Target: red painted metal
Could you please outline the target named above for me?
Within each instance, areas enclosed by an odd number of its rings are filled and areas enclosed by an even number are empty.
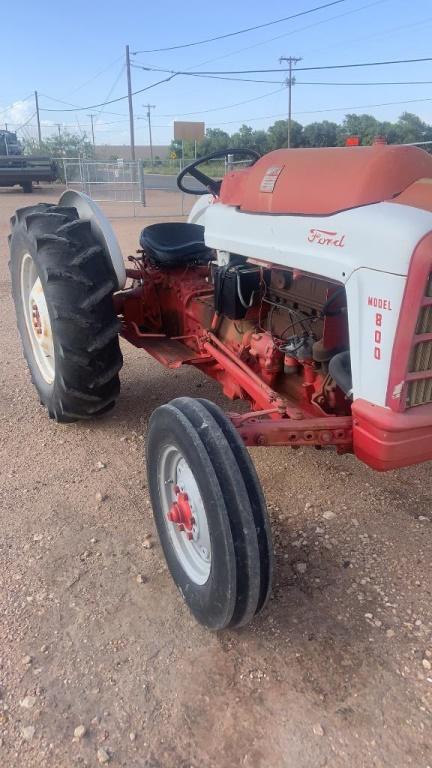
[[[429,232],[417,245],[412,255],[404,292],[392,354],[386,401],[387,406],[396,413],[402,413],[406,408],[406,401],[409,381],[419,378],[428,378],[424,371],[420,377],[408,371],[411,352],[414,345],[424,339],[416,334],[416,329],[420,307],[429,305],[429,299],[425,297],[427,282],[432,269],[432,232]],[[426,406],[421,405],[417,408],[425,408]]]
[[[316,149],[300,148],[295,150],[281,149],[268,153],[248,168],[227,173],[222,182],[219,200],[224,204],[238,207],[241,211],[279,214],[326,215],[351,208],[392,199],[417,180],[432,177],[432,157],[416,146],[376,145],[372,146],[331,147],[319,149],[319,160]]]
[[[330,416],[311,419],[296,420],[287,418],[263,418],[258,414],[253,413],[243,416],[231,414],[230,419],[247,446],[286,446],[297,447],[303,445],[314,445],[319,447],[333,445],[342,450],[350,450],[352,445],[352,417]]]
[[[231,376],[237,384],[239,391],[237,397],[250,400],[255,408],[263,408],[276,407],[280,413],[284,413],[295,419],[302,419],[304,414],[294,403],[290,403],[287,398],[282,397],[272,389],[224,344],[214,334],[208,333],[208,341],[204,342],[203,349],[219,363],[224,374],[221,378],[225,394],[227,394],[225,383],[225,374],[229,374],[226,384],[229,384]]]
[[[396,413],[388,408],[373,405],[363,400],[359,399],[354,402],[352,407],[353,421],[353,435],[354,453],[361,460],[376,470],[385,471],[420,463],[432,459],[432,404],[422,405],[402,413]]]
[[[252,411],[250,420],[243,422],[240,432],[246,443],[252,445],[336,445],[339,450],[348,450],[350,443],[350,421],[347,417],[347,404],[338,402],[325,374],[317,368],[312,359],[297,362],[298,370],[289,375],[284,374],[284,353],[277,347],[269,331],[258,330],[268,311],[268,307],[250,309],[239,330],[237,323],[214,312],[214,289],[209,277],[209,266],[192,266],[163,270],[153,265],[145,258],[134,260],[134,269],[127,270],[133,286],[115,295],[115,308],[122,321],[121,335],[134,345],[145,350],[165,366],[175,368],[185,364],[197,367],[220,383],[226,397],[249,401]],[[338,340],[335,317],[324,321],[326,339],[331,346]],[[325,410],[326,402],[334,413],[331,417]],[[239,416],[233,416],[233,423],[240,425]]]
[[[167,515],[168,520],[178,526],[179,531],[185,532],[188,539],[193,540],[193,527],[195,522],[189,502],[188,494],[181,491],[177,485],[174,490],[176,494],[176,499],[173,503]]]

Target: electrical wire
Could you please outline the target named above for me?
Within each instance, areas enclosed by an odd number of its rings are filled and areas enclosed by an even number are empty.
[[[210,112],[222,110],[231,108],[266,98],[270,96],[285,90],[285,87],[283,87],[253,98],[242,101],[236,103],[223,106],[219,107],[215,107],[204,110],[198,110],[190,112],[184,113],[180,113],[162,114],[158,116],[164,118],[186,116],[200,114],[206,114]]]
[[[413,85],[426,85],[432,84],[432,81],[407,81],[375,82],[320,82],[298,81],[296,78],[295,85],[309,85],[318,86],[322,85],[327,86],[350,86],[348,87],[357,86],[390,86]]]
[[[293,111],[293,116],[313,114],[317,114],[350,110],[356,110],[370,108],[374,108],[398,105],[404,105],[414,103],[419,103],[432,102],[432,98],[427,98],[423,99],[414,99],[410,100],[386,102],[375,104],[366,104],[354,106],[342,106],[330,108],[294,112]],[[258,120],[280,118],[286,118],[286,112],[282,113],[256,117],[246,118],[241,121],[236,120],[220,122],[207,126],[210,127],[218,127],[222,125],[238,124],[240,121],[244,124]]]
[[[244,74],[270,74],[278,73],[282,74],[289,72],[289,68],[269,69],[226,70],[218,71],[206,71],[194,72],[188,71],[167,69],[142,65],[132,65],[147,71],[166,73],[170,73],[175,75],[202,76],[243,75]],[[403,59],[346,64],[326,65],[303,67],[296,67],[295,72],[306,71],[331,70],[336,69],[357,68],[411,63],[428,62],[432,61],[432,57],[423,57],[421,58]]]
[[[27,101],[34,96],[33,92],[26,97],[25,98],[16,100],[11,104],[7,107],[1,110],[0,109],[0,114],[5,114],[11,110],[15,105]]]
[[[373,0],[373,2],[368,3],[357,8],[319,20],[307,25],[282,34],[241,48],[235,49],[228,53],[216,56],[201,62],[188,68],[188,71],[192,71],[201,66],[223,59],[229,58],[240,53],[254,49],[275,41],[303,32],[320,25],[328,23],[341,18],[370,8],[384,2],[388,2],[391,0]]]
[[[99,71],[93,76],[87,80],[81,85],[69,92],[69,95],[72,95],[86,86],[95,80],[110,69],[119,61],[124,57],[120,56],[115,59],[109,64],[101,70]]]
[[[231,75],[244,74],[275,73],[274,72],[282,74],[290,70],[284,69],[246,70],[211,72],[198,72],[167,70],[162,68],[158,68],[139,65],[134,65],[135,67],[140,68],[146,71],[156,71],[168,74],[168,77],[162,79],[143,88],[132,92],[133,96],[149,90],[163,83],[168,82],[174,78],[181,75],[214,79],[231,80],[240,80],[246,82],[266,82],[270,83],[281,84],[280,81],[268,81],[245,78],[239,78],[231,77]],[[354,68],[409,63],[432,61],[432,57],[422,57],[422,58],[398,60],[393,60],[347,64],[317,66],[313,67],[297,67],[295,71],[311,71]],[[66,112],[85,111],[102,107],[125,100],[129,97],[126,95],[110,100],[106,100],[101,103],[83,106],[71,105],[71,107],[66,109],[50,109],[42,106],[41,111],[48,112]]]
[[[216,36],[208,39],[202,40],[165,47],[153,49],[145,49],[133,52],[133,54],[161,52],[186,48],[193,47],[236,36],[263,28],[281,23],[316,12],[344,2],[347,0],[332,0],[331,2],[302,11],[292,15],[268,22],[221,35]]]
[[[21,130],[27,126],[30,122],[36,115],[36,112],[34,112],[28,120],[22,124],[17,127],[16,130],[17,131]]]
[[[110,89],[105,100],[108,101],[113,93],[120,79],[124,72],[126,65],[122,64],[121,68]],[[99,110],[95,120],[95,126],[98,122],[103,113],[105,105],[103,105]]]

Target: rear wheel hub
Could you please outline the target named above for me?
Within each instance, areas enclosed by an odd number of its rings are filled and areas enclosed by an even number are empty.
[[[40,372],[47,383],[52,384],[55,377],[54,343],[50,317],[44,291],[33,260],[29,253],[23,256],[21,267],[21,295],[27,328],[32,346],[34,357]]]

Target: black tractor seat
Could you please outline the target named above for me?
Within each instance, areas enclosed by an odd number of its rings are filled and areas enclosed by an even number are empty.
[[[192,264],[206,263],[214,258],[214,252],[205,246],[204,239],[204,227],[197,224],[178,222],[166,222],[150,225],[143,229],[140,236],[140,245],[152,262],[162,267],[178,266]]]

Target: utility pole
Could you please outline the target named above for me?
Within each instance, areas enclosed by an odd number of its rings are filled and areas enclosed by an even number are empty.
[[[126,45],[126,65],[127,77],[128,99],[129,111],[130,133],[130,138],[131,160],[135,163],[135,149],[134,126],[133,106],[132,99],[131,77],[130,62],[130,58],[129,45]]]
[[[39,111],[38,94],[36,90],[34,91],[35,103],[37,121],[38,137],[39,148],[41,148],[42,139],[41,138],[41,133],[40,116]]]
[[[94,124],[93,119],[98,115],[94,114],[88,114],[87,116],[90,118],[91,122],[92,141],[93,146],[95,149],[95,141],[94,128]]]
[[[61,124],[59,123],[57,123],[58,133],[59,138],[61,138]]]
[[[156,105],[147,104],[142,106],[148,109],[147,110],[147,115],[149,131],[150,154],[151,158],[151,167],[153,168],[154,161],[153,156],[152,132],[151,125],[151,109],[156,107],[154,106]]]
[[[279,62],[288,62],[289,66],[289,76],[286,81],[286,85],[288,86],[288,118],[287,141],[287,145],[289,149],[291,145],[291,125],[292,103],[292,87],[295,83],[295,77],[292,76],[292,69],[296,64],[302,60],[301,57],[280,57]]]

